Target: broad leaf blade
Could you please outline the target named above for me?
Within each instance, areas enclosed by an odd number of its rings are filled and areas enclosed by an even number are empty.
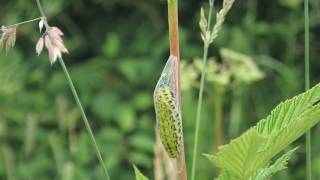
[[[297,146],[296,148],[292,149],[291,150],[287,152],[279,158],[270,166],[266,168],[262,169],[258,171],[257,175],[254,176],[249,179],[251,180],[264,180],[270,177],[276,173],[282,170],[287,168],[287,165],[289,160],[293,154],[298,148]]]
[[[133,165],[135,173],[136,180],[150,180],[145,176],[143,175],[135,165]]]
[[[262,120],[253,128],[249,130],[234,140],[229,144],[221,147],[216,156],[209,157],[213,160],[217,166],[221,168],[222,172],[218,179],[222,179],[227,176],[245,180],[257,174],[259,169],[267,167],[273,157],[283,150],[291,143],[304,134],[308,130],[320,121],[320,83],[310,90],[280,104],[274,109],[268,117]]]
[[[320,119],[320,105],[316,105],[307,110],[300,115],[291,122],[281,128],[278,133],[274,134],[270,140],[269,145],[264,153],[266,153],[265,160],[269,160],[284,149],[286,147],[301,136],[308,130],[318,123]]]
[[[319,101],[320,99],[320,84],[319,84],[314,87],[306,92],[294,97],[294,98],[290,99],[279,104],[271,113],[267,118],[261,120],[256,126],[257,131],[263,135],[270,135],[277,134],[279,130],[281,130],[283,126],[287,125],[309,108],[313,106],[313,104]]]
[[[211,157],[213,161],[217,166],[226,171],[234,176],[239,179],[245,179],[249,178],[253,174],[254,174],[256,170],[262,168],[265,164],[261,164],[260,155],[260,148],[267,142],[267,138],[260,135],[256,130],[252,128],[246,132],[241,136],[230,142],[230,144],[219,147],[219,151],[215,157]]]

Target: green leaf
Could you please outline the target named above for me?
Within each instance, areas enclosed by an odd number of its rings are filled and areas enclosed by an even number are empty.
[[[145,176],[143,175],[135,165],[133,165],[135,173],[136,179],[137,180],[150,180]]]
[[[150,161],[150,157],[148,153],[142,152],[138,150],[132,150],[132,151],[128,153],[128,157],[130,162],[133,162],[138,165],[143,167],[150,168],[152,167],[153,163],[154,162]]]
[[[131,135],[128,138],[128,145],[133,148],[134,148],[143,152],[152,153],[153,151],[154,142],[153,137],[149,137],[151,136],[145,133],[136,133]]]
[[[217,179],[216,177],[215,180],[238,180],[238,178],[234,176],[227,171],[222,171],[222,172]]]
[[[290,8],[294,10],[298,9],[303,2],[302,0],[282,0],[278,2],[280,3],[280,4],[288,8]]]
[[[279,171],[280,171],[287,168],[286,166],[287,166],[289,160],[293,154],[298,148],[297,146],[296,148],[292,149],[291,150],[287,152],[279,158],[270,166],[266,168],[262,169],[258,171],[257,175],[254,175],[256,176],[250,178],[250,180],[264,180],[273,175]]]
[[[104,55],[111,58],[116,58],[114,57],[118,56],[120,48],[120,42],[118,34],[112,32],[107,35],[105,42],[102,48],[102,51]]]
[[[119,126],[124,132],[128,132],[132,131],[135,128],[136,122],[135,123],[136,115],[132,107],[128,104],[119,104],[119,106],[113,110],[117,115],[116,119],[118,120],[116,121]]]
[[[99,93],[101,94],[97,94],[93,99],[91,107],[92,112],[101,119],[105,120],[106,121],[112,118],[116,115],[114,112],[115,107],[118,107],[119,105],[119,101],[120,101],[118,97],[115,93]]]
[[[237,179],[241,179],[246,180],[260,172],[261,169],[267,169],[268,165],[274,156],[275,156],[317,123],[320,121],[320,83],[310,90],[280,104],[274,109],[268,117],[262,120],[254,127],[250,129],[227,145],[221,146],[218,153],[214,156],[209,156],[212,161],[223,170],[218,179],[229,179],[223,177],[234,177]],[[268,170],[269,171],[273,172],[280,169],[284,166],[285,159],[290,157],[293,151],[293,150],[287,153]]]
[[[217,166],[231,174],[239,179],[247,179],[259,169],[263,167],[267,163],[261,161],[261,156],[260,151],[262,146],[267,142],[267,138],[261,136],[253,127],[245,133],[244,134],[227,145],[219,147],[219,151],[216,156],[210,158]]]
[[[214,164],[215,162],[215,155],[209,154],[203,154],[203,156],[204,156],[210,161]]]
[[[255,128],[258,132],[264,136],[271,136],[265,150],[266,155],[265,156],[266,160],[269,160],[294,141],[302,135],[309,129],[319,122],[320,112],[320,105],[316,102],[320,101],[320,83],[310,90],[280,104],[274,109],[268,117],[262,120],[257,124]]]

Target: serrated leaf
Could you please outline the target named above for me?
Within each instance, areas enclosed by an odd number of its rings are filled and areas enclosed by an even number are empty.
[[[249,179],[251,180],[264,180],[269,177],[270,177],[276,173],[282,170],[288,168],[286,167],[287,165],[289,160],[293,154],[298,148],[297,146],[296,148],[292,149],[291,150],[287,152],[279,158],[270,166],[266,168],[262,169],[258,171],[257,175],[254,176]]]
[[[264,151],[265,155],[265,160],[268,161],[282,150],[287,146],[298,138],[302,135],[309,129],[319,122],[320,112],[320,105],[317,103],[320,99],[320,83],[308,91],[297,96],[278,105],[271,113],[267,118],[260,121],[255,128],[258,132],[264,136],[269,136],[271,137]]]
[[[219,151],[215,157],[211,157],[213,162],[219,167],[239,179],[247,179],[259,169],[263,167],[267,164],[261,161],[260,148],[267,142],[267,138],[262,136],[253,128],[251,128],[241,136],[232,141],[227,145],[219,147]]]
[[[135,173],[136,180],[150,180],[145,176],[143,175],[135,165],[133,165]]]
[[[220,177],[215,178],[215,180],[238,180],[238,178],[234,176],[227,171],[222,171],[219,176]]]
[[[203,157],[204,155],[207,159],[213,163],[215,163],[215,156],[211,154],[203,154]]]
[[[257,125],[246,132],[239,137],[232,141],[228,145],[222,146],[216,156],[210,156],[217,166],[222,169],[222,174],[218,177],[223,180],[226,175],[240,179],[246,180],[251,177],[257,174],[260,169],[266,169],[272,158],[284,149],[291,143],[304,134],[308,130],[320,121],[320,83],[310,90],[280,104],[274,109],[268,117],[260,121]],[[278,170],[283,161],[290,156],[293,151],[289,151],[281,160],[275,163],[280,166],[274,169]]]

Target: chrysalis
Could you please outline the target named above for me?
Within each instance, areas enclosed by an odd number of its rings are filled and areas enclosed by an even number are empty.
[[[176,64],[176,56],[170,56],[163,70],[160,78],[156,86],[154,93],[154,100],[155,110],[156,114],[157,126],[159,130],[160,138],[170,158],[177,158],[179,151],[179,147],[182,142],[182,125],[181,114],[178,106],[179,100],[175,93],[174,89],[173,68]]]

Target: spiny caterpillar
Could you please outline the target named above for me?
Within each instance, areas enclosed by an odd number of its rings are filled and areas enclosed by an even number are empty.
[[[159,130],[160,138],[170,158],[177,158],[179,151],[179,147],[182,142],[182,123],[180,111],[178,105],[179,101],[174,92],[173,83],[173,66],[176,61],[176,57],[170,56],[163,71],[155,89],[154,94],[154,102],[157,122],[157,126]]]

